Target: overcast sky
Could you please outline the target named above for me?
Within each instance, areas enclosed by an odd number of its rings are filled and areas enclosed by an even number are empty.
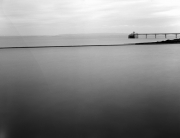
[[[180,0],[1,0],[0,27],[0,35],[48,35],[65,34],[88,33],[130,33],[134,31],[139,33],[144,32],[180,32]]]

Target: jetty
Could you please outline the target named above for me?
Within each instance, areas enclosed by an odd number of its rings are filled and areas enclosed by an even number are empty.
[[[180,33],[143,33],[141,34],[133,32],[134,33],[129,34],[128,37],[129,38],[139,38],[140,35],[144,35],[146,39],[147,37],[148,39],[149,34],[150,35],[152,36],[153,34],[154,38],[157,38],[157,35],[164,35],[166,39],[167,35],[175,35],[177,39],[178,35],[180,35]]]

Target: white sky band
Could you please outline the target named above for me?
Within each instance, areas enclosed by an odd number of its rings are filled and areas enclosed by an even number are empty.
[[[85,33],[129,33],[133,31],[140,33],[173,32],[178,32],[180,29],[180,4],[179,0],[113,0],[3,0],[2,2],[0,18],[0,35],[46,35],[68,34]]]

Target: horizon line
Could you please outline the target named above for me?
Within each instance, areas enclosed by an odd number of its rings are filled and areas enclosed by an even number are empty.
[[[97,34],[130,34],[128,33],[81,33],[73,34],[67,33],[65,34],[61,34],[47,35],[49,34],[45,35],[47,34],[43,35],[44,34],[40,35],[0,35],[0,37],[7,37],[20,36],[54,36],[67,35],[84,35]]]

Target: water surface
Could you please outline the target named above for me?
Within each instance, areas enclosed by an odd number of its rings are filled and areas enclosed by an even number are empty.
[[[180,136],[180,84],[180,76],[179,72],[180,68],[180,49],[179,45],[131,45],[133,46],[99,47],[73,47],[69,48],[65,47],[57,48],[33,49],[5,49],[0,51],[0,74],[1,114],[0,118],[1,124],[1,134],[6,138],[18,138],[22,137],[33,138],[48,138],[52,137],[71,138],[136,138],[141,138],[148,137],[152,138],[167,137],[172,137],[176,138]]]

